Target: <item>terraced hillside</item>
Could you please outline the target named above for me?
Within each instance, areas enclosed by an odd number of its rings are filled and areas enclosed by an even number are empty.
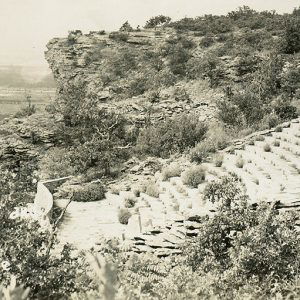
[[[212,160],[202,164],[206,174],[205,179],[199,186],[193,188],[184,184],[182,177],[173,177],[164,181],[161,173],[156,173],[154,181],[158,192],[154,197],[144,193],[136,195],[131,191],[121,191],[118,195],[108,191],[105,200],[85,203],[72,202],[68,208],[64,221],[59,230],[59,239],[63,242],[69,242],[81,249],[87,249],[94,246],[101,241],[101,235],[109,238],[117,237],[127,241],[135,252],[151,251],[160,256],[164,256],[174,253],[180,253],[179,246],[184,240],[186,236],[196,236],[199,225],[199,217],[212,214],[215,208],[213,204],[203,200],[203,191],[207,183],[216,180],[230,173],[234,173],[240,177],[244,183],[251,202],[266,201],[275,202],[277,207],[281,209],[297,209],[300,205],[300,117],[275,129],[268,130],[255,133],[241,140],[236,140],[232,145],[219,153],[223,158],[222,164],[215,164]],[[120,224],[118,218],[119,211],[126,207],[131,214],[127,225]],[[183,174],[194,165],[182,158],[176,162],[180,167]],[[133,207],[128,207],[129,199],[133,199]],[[59,205],[64,206],[64,200],[56,200]]]

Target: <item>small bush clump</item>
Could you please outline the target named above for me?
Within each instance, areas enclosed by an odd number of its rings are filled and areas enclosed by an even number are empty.
[[[211,142],[210,140],[206,140],[196,145],[190,152],[190,158],[191,162],[201,163],[205,161],[205,159],[211,154],[209,153],[213,153],[216,151],[215,147]]]
[[[263,148],[265,152],[271,152],[271,146],[267,143],[266,143]]]
[[[257,135],[259,136],[256,136],[255,140],[258,141],[264,141],[265,139],[265,137],[261,135]]]
[[[119,213],[118,214],[118,219],[121,224],[126,225],[127,225],[130,218],[132,216],[129,210],[127,209],[120,209]]]
[[[152,181],[150,182],[148,182],[146,188],[145,193],[150,196],[156,198],[158,198],[160,193],[159,188],[156,182]]]
[[[172,177],[175,177],[180,176],[181,172],[181,168],[177,163],[173,163],[168,166],[162,171],[162,177],[163,181],[165,181]]]
[[[72,200],[78,202],[88,202],[97,201],[101,200],[105,198],[105,193],[106,191],[104,187],[101,183],[92,183],[94,184],[89,184],[80,188],[73,193]]]
[[[278,147],[280,147],[280,141],[276,140],[273,142],[273,146]]]
[[[214,163],[216,167],[221,167],[223,163],[224,158],[222,154],[218,154],[216,155],[215,155],[214,159]]]
[[[129,37],[128,33],[122,32],[112,32],[109,34],[109,38],[114,40],[119,41],[125,42],[127,41]]]
[[[203,183],[205,179],[205,169],[201,166],[193,166],[182,174],[182,181],[184,184],[194,188],[197,188],[199,184]]]
[[[127,208],[133,208],[135,205],[137,201],[138,200],[133,197],[128,196],[130,197],[125,198],[124,202],[124,206]]]
[[[243,157],[238,157],[235,164],[237,168],[243,168],[244,167],[244,163],[245,163],[243,159],[241,158]]]
[[[210,36],[206,36],[202,38],[200,42],[200,46],[206,48],[207,48],[214,44],[214,38]]]
[[[275,129],[275,132],[282,132],[282,130],[283,130],[281,126],[277,126]]]

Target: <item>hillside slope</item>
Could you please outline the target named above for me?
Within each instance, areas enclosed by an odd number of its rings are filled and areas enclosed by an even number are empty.
[[[154,180],[158,190],[158,195],[154,197],[142,192],[137,198],[132,191],[120,191],[118,195],[108,191],[105,200],[96,202],[84,203],[73,202],[68,208],[66,217],[60,228],[59,237],[60,241],[72,243],[80,249],[87,249],[94,246],[101,241],[101,236],[108,238],[114,237],[132,239],[131,246],[134,251],[141,252],[150,251],[162,256],[180,252],[179,247],[184,240],[186,236],[196,236],[201,216],[210,215],[216,210],[215,204],[203,200],[203,192],[207,184],[229,174],[236,174],[244,184],[251,203],[257,203],[263,201],[274,203],[278,209],[297,210],[300,206],[300,118],[284,124],[279,128],[283,130],[274,129],[257,132],[241,140],[237,140],[229,147],[220,152],[223,156],[223,165],[217,167],[212,161],[202,164],[205,169],[206,177],[204,182],[193,188],[184,184],[181,177],[173,177],[164,181],[161,173],[157,173]],[[128,208],[132,215],[127,225],[120,224],[118,220],[119,209],[126,208],[126,199],[135,199],[136,203],[133,208]],[[181,158],[176,163],[181,166],[182,174],[194,165]],[[65,201],[57,200],[58,205],[63,206]],[[236,162],[242,160],[242,165]]]

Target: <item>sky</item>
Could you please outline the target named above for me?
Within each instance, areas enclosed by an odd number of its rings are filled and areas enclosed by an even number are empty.
[[[245,5],[257,10],[275,10],[280,13],[290,12],[296,7],[300,6],[299,0],[185,0],[0,0],[0,65],[47,65],[44,56],[45,46],[52,37],[65,37],[70,30],[80,29],[84,32],[104,29],[108,31],[117,30],[127,19],[132,26],[143,26],[150,17],[162,14],[170,16],[174,20],[186,17],[193,17],[205,14],[224,14]]]

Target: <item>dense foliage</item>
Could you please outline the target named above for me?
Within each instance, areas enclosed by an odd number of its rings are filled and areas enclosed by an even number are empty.
[[[236,176],[225,177],[206,186],[203,200],[212,202],[216,211],[209,217],[202,217],[198,237],[190,240],[182,248],[184,255],[162,259],[150,255],[135,255],[124,252],[124,247],[116,244],[111,240],[104,243],[101,252],[107,263],[96,259],[99,290],[94,287],[92,273],[85,275],[87,269],[80,257],[72,257],[70,246],[66,246],[55,256],[51,254],[57,241],[50,241],[51,229],[42,230],[36,222],[9,218],[15,206],[24,206],[32,200],[35,187],[31,180],[38,168],[44,177],[55,177],[84,174],[86,182],[116,174],[121,164],[134,155],[167,157],[175,153],[183,153],[189,150],[191,160],[200,164],[218,150],[226,147],[229,137],[244,130],[275,127],[282,121],[297,117],[300,95],[300,57],[299,8],[291,14],[280,15],[275,12],[257,12],[245,6],[224,16],[209,15],[172,22],[167,16],[152,17],[144,27],[154,30],[156,36],[161,36],[164,29],[169,30],[170,34],[162,36],[156,46],[142,52],[127,44],[133,27],[126,21],[118,32],[110,33],[109,40],[119,46],[108,54],[105,42],[92,49],[85,58],[87,65],[95,61],[102,65],[98,72],[99,86],[91,88],[86,82],[77,80],[64,86],[59,86],[58,97],[49,110],[57,120],[55,131],[58,143],[51,149],[47,150],[39,164],[34,160],[17,160],[6,166],[2,166],[0,180],[0,280],[6,286],[13,275],[30,290],[30,298],[53,299],[68,298],[74,291],[73,299],[206,299],[283,298],[291,294],[295,298],[300,295],[297,283],[299,272],[300,239],[295,229],[297,213],[278,212],[275,206],[265,203],[252,206],[248,204],[243,185]],[[188,114],[157,121],[149,120],[142,129],[134,125],[122,115],[101,107],[98,91],[109,90],[115,101],[142,95],[151,102],[151,108],[161,101],[162,90],[173,89],[174,100],[187,104],[195,93],[190,87],[189,82],[208,82],[209,91],[216,94],[219,122],[218,127],[208,129],[198,116]],[[100,183],[88,184],[73,194],[73,200],[80,201],[102,200],[106,189]],[[199,165],[182,174],[183,182],[195,188],[205,180],[205,170]],[[127,199],[126,208],[119,211],[119,223],[127,224],[135,205],[134,199]],[[144,192],[153,197],[159,197],[160,190],[154,182],[147,182]],[[163,171],[163,179],[181,175],[181,169],[174,165]],[[81,32],[69,33],[68,44],[72,48]],[[222,157],[215,156],[216,167],[222,166]],[[244,161],[237,156],[236,165],[243,169]],[[173,87],[179,81],[184,88]],[[1,298],[4,290],[0,289]]]
[[[35,185],[31,182],[33,178],[33,170],[37,170],[35,161],[22,161],[22,166],[12,168],[8,166],[3,166],[1,170],[0,193],[0,215],[1,219],[0,232],[0,282],[5,285],[9,284],[12,276],[16,279],[18,283],[23,283],[26,287],[30,288],[29,296],[32,298],[45,299],[57,299],[79,290],[80,284],[84,289],[85,276],[82,269],[79,268],[79,262],[80,258],[71,257],[71,248],[66,244],[57,256],[52,256],[52,250],[57,244],[56,242],[52,243],[50,239],[51,235],[51,228],[42,228],[38,222],[25,216],[22,218],[11,216],[17,207],[25,209],[28,203],[31,202],[34,195]],[[81,278],[78,282],[75,278]]]
[[[168,157],[171,153],[182,152],[188,148],[192,147],[203,139],[207,129],[206,125],[199,121],[196,116],[187,114],[173,119],[168,119],[164,122],[155,126],[154,125],[144,128],[140,133],[137,142],[137,148],[141,153],[151,155],[163,157]]]
[[[295,287],[298,279],[300,239],[295,228],[296,215],[289,213],[280,213],[272,206],[266,203],[261,203],[255,208],[248,205],[243,185],[236,176],[223,177],[220,182],[213,182],[205,193],[210,200],[213,192],[213,201],[216,206],[216,213],[209,218],[202,217],[198,236],[190,240],[182,247],[184,254],[180,257],[172,257],[160,259],[150,254],[128,255],[122,251],[117,241],[110,241],[102,248],[95,267],[98,279],[100,294],[94,291],[89,294],[78,294],[77,299],[95,299],[106,294],[107,299],[244,299],[269,299],[299,296],[299,290]]]

